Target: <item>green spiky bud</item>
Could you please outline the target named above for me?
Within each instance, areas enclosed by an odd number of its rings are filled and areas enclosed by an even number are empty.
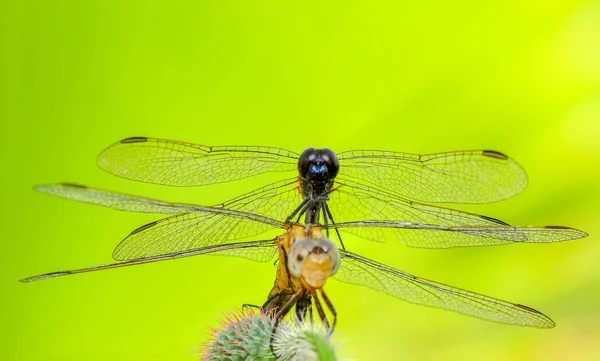
[[[336,361],[335,349],[328,334],[321,328],[316,328],[312,325],[306,323],[302,325],[293,327],[288,326],[277,332],[274,343],[274,348],[278,356],[277,360],[284,361]]]
[[[332,361],[336,360],[334,349],[329,336],[324,331],[307,324],[299,326],[291,326],[287,321],[280,321],[272,345],[277,357],[272,353],[270,345],[271,337],[275,321],[271,314],[257,313],[247,311],[234,314],[226,318],[217,329],[213,329],[213,338],[205,345],[202,357],[203,361],[215,361],[219,360],[238,361],[246,360],[259,361],[273,361],[277,360],[290,361]]]

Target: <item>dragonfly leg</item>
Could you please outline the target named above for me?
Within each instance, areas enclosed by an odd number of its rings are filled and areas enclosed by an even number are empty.
[[[327,306],[333,316],[333,320],[332,327],[327,331],[330,336],[333,332],[336,326],[337,322],[337,312],[333,304],[323,289],[320,290],[321,294],[321,295]]]
[[[276,312],[278,308],[282,305],[286,297],[293,295],[293,290],[288,288],[289,289],[285,289],[279,290],[270,295],[261,308],[267,312],[271,311]]]
[[[307,213],[307,209],[310,213],[310,210],[308,210],[310,205],[310,199],[302,210],[298,215],[297,220],[296,218],[296,223],[300,223],[301,218],[306,214],[308,215],[306,216],[308,219],[309,215]]]
[[[286,219],[285,224],[290,223],[291,220],[299,213],[297,212],[301,212],[299,216],[300,218],[304,212],[309,200],[309,198],[304,198],[304,199],[301,203]]]
[[[324,206],[326,213],[331,221],[332,224],[336,224],[335,223],[333,216],[327,203],[325,203]],[[343,250],[346,250],[340,233],[338,229],[336,227],[335,229],[336,233],[340,242],[341,246]]]
[[[257,309],[261,310],[264,308],[258,305],[250,304],[243,304],[242,306],[242,310],[245,311],[247,309]]]
[[[315,293],[313,297],[315,302],[315,306],[322,322],[329,331],[330,329],[330,325],[322,305],[316,293]]]
[[[278,327],[280,322],[287,314],[301,296],[304,290],[302,288],[295,292],[282,308],[278,310],[275,315],[275,322],[273,328],[271,332],[271,336],[269,342],[269,347],[271,351],[276,358],[280,358],[276,354],[273,347],[273,341]]]

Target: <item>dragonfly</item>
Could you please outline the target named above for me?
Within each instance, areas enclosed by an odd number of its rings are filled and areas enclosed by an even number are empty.
[[[170,140],[132,136],[107,147],[97,158],[98,166],[109,173],[132,180],[170,186],[184,187],[199,186],[233,181],[267,173],[282,174],[283,179],[215,206],[227,209],[253,213],[297,223],[303,219],[305,224],[324,224],[328,236],[330,223],[369,220],[392,220],[443,226],[468,227],[490,227],[509,224],[499,219],[428,204],[433,203],[487,203],[509,198],[521,192],[527,186],[527,174],[517,162],[500,152],[489,150],[461,151],[422,155],[389,151],[351,150],[336,154],[333,150],[309,148],[300,153],[280,148],[256,146],[209,146]],[[466,245],[450,243],[432,232],[428,241],[406,242],[411,246],[439,248]],[[385,241],[378,232],[367,232],[364,228],[347,231],[377,241]],[[330,227],[335,229],[342,248],[346,248],[337,227]],[[496,242],[480,239],[482,245]],[[510,235],[506,242],[514,241]],[[497,233],[498,238],[506,235]]]
[[[301,155],[281,148],[249,146],[232,146],[214,147],[154,138],[135,137],[127,138],[108,147],[98,156],[97,163],[101,168],[115,175],[135,180],[172,186],[197,186],[236,180],[267,172],[284,173],[288,177],[214,206],[218,208],[248,212],[290,222],[293,214],[306,212],[305,224],[320,224],[320,214],[325,215],[323,222],[327,236],[329,232],[328,220],[335,223],[333,218],[344,223],[371,220],[394,222],[404,222],[405,228],[392,227],[388,229],[359,227],[340,231],[378,242],[398,240],[411,247],[428,248],[441,248],[496,245],[517,242],[551,242],[565,239],[561,233],[549,232],[533,235],[516,231],[505,222],[495,218],[424,203],[421,201],[477,203],[498,201],[521,192],[527,184],[527,176],[519,164],[502,153],[487,150],[454,152],[424,155],[382,151],[349,151],[336,154],[331,150],[308,148]],[[127,201],[114,197],[98,197],[93,201],[118,209],[128,210]],[[37,188],[44,192],[77,200],[81,192],[71,192],[59,186]],[[256,224],[240,234],[244,236],[257,235],[266,231],[268,225]],[[139,211],[164,213],[166,208],[142,207]],[[486,232],[485,228],[499,226],[508,226],[504,232]],[[339,228],[334,227],[341,246],[345,250]],[[117,259],[128,256],[117,249],[114,255]],[[186,230],[193,239],[194,228]],[[152,256],[153,252],[149,249],[143,256]],[[424,224],[430,225],[427,231],[421,230]],[[186,215],[192,219],[199,215]],[[81,201],[90,201],[84,196]]]
[[[296,305],[296,315],[302,316],[313,303],[324,325],[332,330],[336,325],[337,313],[333,304],[323,289],[329,278],[340,281],[368,287],[412,303],[435,307],[496,322],[542,328],[554,327],[554,323],[547,315],[527,306],[501,300],[415,276],[338,247],[325,233],[323,225],[287,222],[257,214],[235,210],[182,203],[174,203],[71,184],[39,185],[37,189],[62,197],[128,211],[173,214],[167,217],[144,225],[134,230],[118,244],[113,253],[116,263],[49,273],[27,278],[20,281],[29,282],[82,273],[143,264],[205,254],[237,256],[263,262],[278,260],[276,280],[263,308],[276,311],[276,317],[283,318]],[[339,222],[328,226],[343,230],[380,230],[385,231],[408,230],[432,235],[445,231],[449,239],[458,234],[466,244],[470,238],[475,243],[483,242],[501,244],[510,242],[502,237],[494,238],[489,235],[510,233],[522,236],[513,242],[552,242],[585,237],[586,233],[573,228],[556,226],[534,227],[512,227],[501,225],[481,227],[448,227],[399,221],[368,220],[353,222]],[[278,235],[260,240],[253,239],[252,234],[265,226]],[[334,316],[330,323],[325,310]]]

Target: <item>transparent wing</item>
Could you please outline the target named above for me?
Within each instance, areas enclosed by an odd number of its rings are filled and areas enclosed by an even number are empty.
[[[159,213],[180,213],[175,215],[141,226],[128,235],[116,248],[113,253],[114,260],[126,261],[198,249],[222,244],[249,237],[272,230],[281,230],[283,226],[282,222],[256,214],[218,207],[207,207],[198,205],[169,203],[147,198],[100,190],[72,184],[57,184],[35,187],[40,191],[65,198],[91,203],[128,211]]]
[[[35,190],[44,193],[72,200],[100,205],[119,210],[125,211],[149,213],[160,213],[171,214],[187,212],[192,212],[200,207],[188,204],[176,204],[148,198],[96,189],[81,185],[65,183],[55,184],[36,186]]]
[[[252,236],[276,229],[281,233],[281,228],[274,228],[275,223],[268,223],[258,222],[254,215],[241,213],[238,217],[233,211],[226,211],[222,213],[185,213],[172,216],[141,226],[129,234],[115,249],[113,253],[113,259],[121,261],[139,259],[218,245]]]
[[[103,190],[75,184],[66,183],[35,186],[36,191],[72,200],[104,206],[118,210],[135,212],[171,214],[210,211],[217,209],[229,210],[252,213],[256,215],[263,215],[268,218],[285,220],[303,200],[296,177],[270,184],[232,199],[224,203],[209,207],[191,204],[167,202],[149,198]]]
[[[340,269],[333,278],[340,281],[365,286],[380,291],[409,302],[448,310],[496,322],[544,328],[551,328],[556,326],[551,319],[540,312],[529,307],[504,301],[414,276],[355,254],[341,250],[342,259]]]
[[[423,155],[383,151],[369,151],[353,150],[337,154],[340,160],[340,178],[363,181],[410,199],[426,202],[480,203],[492,202],[511,197],[523,191],[527,184],[527,175],[518,163],[501,153],[487,150],[463,151]]]
[[[156,256],[221,244],[249,237],[276,229],[279,233],[284,223],[259,214],[274,214],[280,219],[285,219],[301,200],[297,187],[296,178],[278,182],[233,199],[223,204],[211,207],[190,204],[172,203],[136,196],[101,190],[73,184],[59,184],[39,186],[35,190],[65,198],[105,206],[120,210],[155,213],[179,214],[144,225],[135,230],[120,243],[113,252],[114,259],[123,261]]]
[[[408,201],[400,197],[353,182],[347,181],[338,183],[330,195],[329,206],[337,222],[351,222],[367,220],[398,220],[419,223],[460,226],[473,226],[506,225],[506,223],[492,218],[460,211]],[[172,214],[197,211],[207,208],[199,205],[167,202],[149,198],[97,189],[77,184],[64,183],[36,186],[37,191],[72,200],[100,205],[123,211]],[[270,184],[212,207],[253,213],[280,220],[286,219],[303,200],[296,177]]]
[[[124,262],[95,266],[79,269],[54,272],[31,277],[20,280],[22,282],[30,282],[68,275],[109,269],[136,265],[180,258],[204,254],[223,255],[235,256],[248,258],[256,261],[265,262],[272,260],[275,254],[277,248],[273,240],[263,240],[261,241],[243,242],[212,246],[180,252],[138,259]]]
[[[330,195],[328,205],[336,223],[344,223],[368,220],[382,220],[400,222],[408,222],[422,224],[453,226],[489,226],[508,225],[500,220],[476,214],[410,201],[405,198],[372,187],[348,180],[344,180],[337,183]],[[354,228],[344,230],[365,238],[382,242],[386,240],[377,229]]]
[[[412,247],[429,248],[447,248],[452,247],[497,245],[515,242],[527,242],[534,243],[563,241],[585,237],[586,233],[575,229],[554,226],[538,227],[512,227],[498,219],[472,213],[410,201],[402,197],[351,181],[345,180],[337,183],[337,187],[331,192],[328,204],[337,224],[331,227],[368,239],[383,242],[390,240],[399,240]]]
[[[384,240],[397,239],[412,247],[425,248],[440,248],[501,245],[512,243],[546,243],[567,241],[586,237],[587,233],[576,229],[560,226],[526,227],[497,226],[489,227],[455,227],[426,224],[420,224],[408,222],[382,221],[364,221],[362,222],[336,223],[333,227],[342,230],[347,229],[354,233],[370,239],[379,239]]]
[[[287,150],[270,147],[244,146],[208,146],[162,139],[139,137],[125,139],[106,148],[99,156],[97,160],[99,167],[108,172],[121,177],[138,181],[173,186],[196,186],[227,182],[244,178],[268,172],[275,172],[296,171],[299,154]]]
[[[284,221],[301,203],[303,199],[297,177],[279,181],[232,199],[217,206],[226,209],[254,213],[278,220]]]

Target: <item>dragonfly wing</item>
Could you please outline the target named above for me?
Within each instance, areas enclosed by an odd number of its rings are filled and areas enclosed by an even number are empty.
[[[283,223],[260,214],[274,214],[280,219],[285,219],[302,199],[297,189],[296,178],[274,183],[216,206],[210,207],[190,204],[172,203],[141,197],[96,189],[72,184],[60,184],[40,186],[35,188],[42,192],[70,199],[109,207],[120,210],[155,213],[178,214],[142,226],[135,230],[118,245],[113,254],[114,259],[122,261],[150,257],[225,243],[249,237],[276,229],[281,230]]]
[[[508,302],[450,286],[414,276],[404,272],[376,262],[369,259],[340,249],[342,258],[340,269],[333,278],[340,281],[365,286],[388,294],[412,303],[444,309],[492,321],[511,324],[544,328],[550,328],[555,326],[554,322],[548,317],[538,311],[523,305]]]
[[[277,248],[273,240],[258,241],[234,243],[222,245],[209,246],[202,248],[144,258],[137,259],[123,262],[95,266],[78,269],[54,272],[31,277],[20,280],[22,282],[29,282],[75,274],[109,269],[130,266],[193,256],[204,254],[221,255],[228,255],[242,257],[262,262],[266,262],[272,260],[275,254]]]
[[[573,228],[558,226],[532,227],[491,226],[477,226],[473,227],[455,226],[445,226],[392,221],[363,221],[361,222],[338,223],[332,226],[342,231],[346,229],[353,233],[365,238],[379,240],[398,239],[410,247],[423,248],[442,248],[501,245],[512,243],[546,243],[566,241],[586,237],[587,233]]]
[[[275,219],[285,220],[294,209],[302,202],[302,198],[296,177],[276,182],[232,199],[224,203],[209,207],[191,204],[167,202],[149,198],[103,190],[75,184],[65,183],[36,186],[35,190],[48,194],[72,200],[104,206],[119,210],[136,212],[172,214],[201,212],[206,210],[221,209],[252,213]]]
[[[463,151],[423,155],[383,151],[366,151],[355,150],[339,153],[340,167],[340,177],[366,182],[410,199],[426,202],[485,203],[497,201],[511,197],[523,191],[527,184],[527,177],[525,172],[517,162],[501,153],[487,150]]]
[[[274,219],[283,221],[301,204],[303,197],[296,177],[276,182],[237,197],[217,206],[226,209],[258,214]]]
[[[232,181],[268,172],[275,172],[296,171],[299,154],[284,149],[269,147],[247,146],[208,146],[169,140],[142,137],[126,138],[110,146],[101,153],[96,161],[99,167],[108,172],[121,177],[138,181],[173,186],[198,186]]]
[[[160,213],[171,214],[187,212],[192,212],[198,207],[190,204],[176,204],[148,198],[97,189],[81,185],[65,183],[55,184],[36,186],[34,189],[40,192],[76,201],[100,205],[119,210],[136,212],[151,213]]]
[[[257,215],[229,210],[214,209],[214,212],[190,213],[184,213],[172,216],[141,226],[129,234],[113,251],[113,259],[121,261],[125,261],[187,251],[223,244],[275,230],[281,233],[282,223],[265,218]]]
[[[391,193],[366,185],[348,180],[337,182],[330,196],[330,201],[328,205],[334,218],[335,222],[341,223],[368,220],[389,220],[409,222],[423,224],[454,226],[488,226],[509,225],[502,221],[486,216],[415,202]],[[377,236],[373,231],[362,228],[358,228],[347,231],[369,239],[384,241],[385,239]]]
[[[366,239],[382,242],[393,239],[399,239],[412,247],[439,248],[455,247],[465,244],[464,237],[474,245],[489,245],[490,241],[486,239],[477,240],[473,237],[467,237],[459,234],[454,237],[446,232],[446,228],[459,226],[466,227],[490,227],[508,224],[500,220],[476,214],[411,201],[397,195],[366,185],[348,180],[336,182],[335,190],[331,192],[329,206],[334,219],[337,224],[362,222],[362,226],[337,226],[341,231],[351,233]],[[418,232],[420,227],[410,225],[421,225],[428,226],[428,232]],[[369,227],[365,220],[374,221],[390,221],[388,222],[374,223]],[[398,225],[394,228],[386,228],[378,224],[386,224]],[[416,232],[405,232],[409,228]],[[460,237],[464,238],[462,242],[457,242]],[[447,227],[435,228],[436,225]],[[401,229],[402,224],[407,227]]]
[[[128,235],[116,248],[113,253],[113,259],[121,261],[126,261],[182,252],[229,243],[272,230],[282,231],[283,223],[270,218],[255,214],[221,207],[210,207],[188,204],[175,204],[142,197],[100,190],[87,187],[69,184],[38,186],[37,190],[69,199],[101,205],[121,210],[156,213],[180,213],[175,215],[141,226]]]

